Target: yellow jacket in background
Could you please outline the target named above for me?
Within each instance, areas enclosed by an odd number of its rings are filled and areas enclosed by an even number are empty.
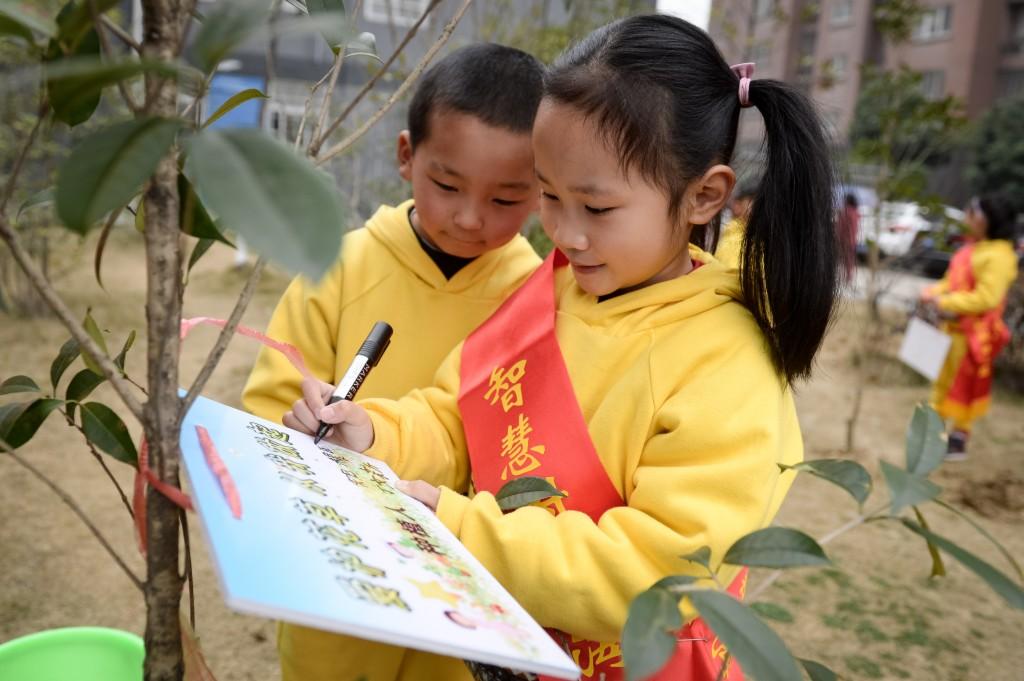
[[[409,221],[410,200],[396,207],[382,206],[364,227],[345,235],[340,260],[318,285],[300,277],[293,280],[276,307],[266,334],[297,346],[314,376],[333,384],[339,380],[375,321],[387,321],[394,329],[391,346],[360,389],[360,396],[397,398],[418,387],[430,385],[437,368],[453,348],[492,313],[538,267],[540,260],[524,237],[518,235],[505,246],[479,256],[448,280],[420,246]],[[284,623],[279,629],[278,643],[284,681],[353,681],[361,677],[369,681],[394,681],[403,663],[404,649]],[[245,410],[278,423],[301,395],[301,376],[279,352],[263,348],[242,394]],[[472,679],[462,662],[418,653],[447,679]]]
[[[739,218],[733,218],[722,228],[722,232],[714,254],[715,258],[729,268],[738,269],[742,252],[743,240],[746,229],[746,221]]]
[[[1010,241],[1002,239],[981,240],[973,246],[970,262],[975,284],[972,291],[951,291],[948,270],[941,280],[931,288],[937,294],[936,305],[943,311],[963,315],[977,315],[999,307],[1005,299],[1007,292],[1017,277],[1018,273],[1018,258]]]
[[[596,524],[584,513],[569,511],[556,516],[534,505],[503,515],[490,492],[468,497],[470,466],[457,402],[461,345],[443,364],[433,385],[395,401],[365,400],[375,426],[375,441],[368,454],[385,460],[405,479],[422,479],[443,487],[437,515],[538,622],[593,641],[618,641],[631,600],[664,575],[702,572],[679,557],[709,545],[717,567],[728,547],[741,536],[770,523],[792,481],[792,474],[780,472],[777,463],[794,464],[802,459],[802,441],[791,392],[774,366],[761,332],[741,300],[737,275],[694,246],[690,255],[706,264],[689,274],[598,302],[579,288],[567,267],[556,272],[556,333],[581,410],[598,455],[625,505],[607,510]],[[738,572],[734,567],[720,566],[720,580],[727,585]]]

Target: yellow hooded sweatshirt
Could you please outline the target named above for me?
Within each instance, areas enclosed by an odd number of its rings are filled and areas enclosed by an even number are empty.
[[[522,235],[472,261],[448,280],[421,247],[409,222],[410,200],[396,207],[382,206],[363,228],[346,234],[340,260],[318,285],[300,277],[292,281],[275,310],[266,333],[271,337],[297,346],[313,374],[331,384],[338,382],[375,321],[385,320],[395,329],[392,343],[379,365],[370,373],[360,391],[361,396],[397,398],[417,387],[430,385],[437,368],[453,348],[496,309],[537,267],[541,261]],[[394,681],[404,654],[403,649],[287,624],[279,628],[278,644],[284,681],[323,681],[364,677],[369,681]],[[279,352],[263,348],[242,394],[245,410],[278,423],[301,395],[301,376]],[[459,674],[466,669],[460,662],[453,665]]]
[[[715,258],[730,268],[738,269],[741,256],[746,227],[746,220],[739,218],[734,218],[722,228],[722,232],[714,254]]]
[[[457,402],[461,346],[444,362],[432,387],[416,391],[397,401],[369,400],[361,403],[370,411],[375,430],[375,442],[367,453],[388,462],[402,477],[444,485],[436,514],[540,623],[593,641],[619,641],[630,602],[659,578],[672,574],[701,574],[701,569],[679,558],[708,544],[716,566],[735,539],[771,523],[792,481],[792,473],[780,473],[777,463],[795,464],[802,459],[802,440],[791,392],[775,368],[759,328],[741,300],[737,274],[694,246],[690,256],[705,264],[689,274],[598,302],[579,288],[567,267],[556,272],[556,333],[577,398],[601,463],[626,504],[606,511],[597,523],[584,513],[569,511],[556,516],[534,505],[503,514],[491,493],[481,492],[469,499],[470,465]],[[720,565],[719,579],[728,585],[739,569]],[[425,672],[416,679],[444,678]]]

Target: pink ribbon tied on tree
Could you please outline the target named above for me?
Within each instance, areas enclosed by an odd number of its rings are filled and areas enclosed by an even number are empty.
[[[739,77],[739,81],[738,96],[741,107],[746,108],[752,106],[749,97],[749,89],[754,71],[755,63],[750,62],[737,64],[730,67],[733,72]]]

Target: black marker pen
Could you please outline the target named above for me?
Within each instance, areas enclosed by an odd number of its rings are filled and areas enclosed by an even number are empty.
[[[352,400],[372,367],[376,366],[390,342],[393,331],[392,327],[384,322],[376,322],[355,356],[343,377],[332,394],[327,404],[330,405],[342,400]],[[332,425],[320,421],[313,443],[317,444],[327,433]]]

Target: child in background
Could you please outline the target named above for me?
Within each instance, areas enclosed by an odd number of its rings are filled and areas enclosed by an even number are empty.
[[[1004,197],[990,195],[972,198],[966,211],[969,242],[955,253],[942,280],[922,292],[921,300],[952,319],[943,328],[953,338],[950,350],[942,370],[932,389],[931,404],[943,417],[952,421],[954,430],[949,434],[947,460],[958,461],[967,458],[967,443],[973,422],[988,412],[990,404],[993,361],[1009,340],[1010,332],[1002,318],[1008,290],[1018,275],[1018,260],[1013,246],[1016,222],[1016,215],[1011,203]]]
[[[730,211],[732,216],[730,221],[724,226],[714,254],[717,259],[729,268],[738,268],[742,251],[743,239],[749,214],[757,185],[751,182],[739,184],[734,193],[729,205]]]
[[[384,460],[409,481],[402,488],[429,506],[526,609],[572,653],[588,679],[618,680],[624,677],[618,642],[631,600],[665,575],[703,571],[680,557],[708,545],[718,580],[742,595],[742,572],[720,561],[737,538],[771,523],[793,479],[777,465],[801,461],[803,446],[790,386],[810,372],[832,314],[839,284],[828,144],[812,105],[798,90],[775,80],[752,80],[752,64],[729,67],[705,32],[678,18],[649,14],[623,19],[599,29],[562,55],[550,71],[534,128],[536,167],[542,190],[541,221],[557,249],[519,291],[447,358],[432,385],[395,401],[374,399],[323,406],[331,386],[308,380],[286,423],[310,433],[321,419],[335,424],[329,440]],[[750,212],[739,269],[729,269],[690,242],[706,225],[713,231],[736,182],[731,160],[741,107],[757,106],[766,123],[767,163]],[[676,653],[657,678],[713,681],[721,668],[724,649],[686,604]],[[506,482],[525,475],[543,477],[568,495],[503,514],[493,496]],[[729,679],[741,678],[734,664]]]
[[[477,44],[457,50],[426,71],[409,106],[408,129],[400,133],[397,146],[399,173],[412,184],[412,199],[396,207],[382,206],[363,228],[345,235],[340,261],[318,285],[298,277],[291,283],[275,310],[267,334],[298,347],[313,374],[330,383],[338,382],[375,320],[386,320],[395,330],[388,354],[362,385],[361,395],[394,398],[429,384],[443,358],[535,270],[540,261],[519,230],[536,204],[538,192],[530,134],[542,89],[543,65],[523,51],[492,44]],[[394,681],[404,660],[402,649],[283,623],[278,642],[284,681],[320,681],[364,678],[368,681]],[[242,395],[246,410],[279,423],[301,393],[301,375],[278,353],[262,350]],[[441,658],[437,679],[469,675],[462,663]]]

